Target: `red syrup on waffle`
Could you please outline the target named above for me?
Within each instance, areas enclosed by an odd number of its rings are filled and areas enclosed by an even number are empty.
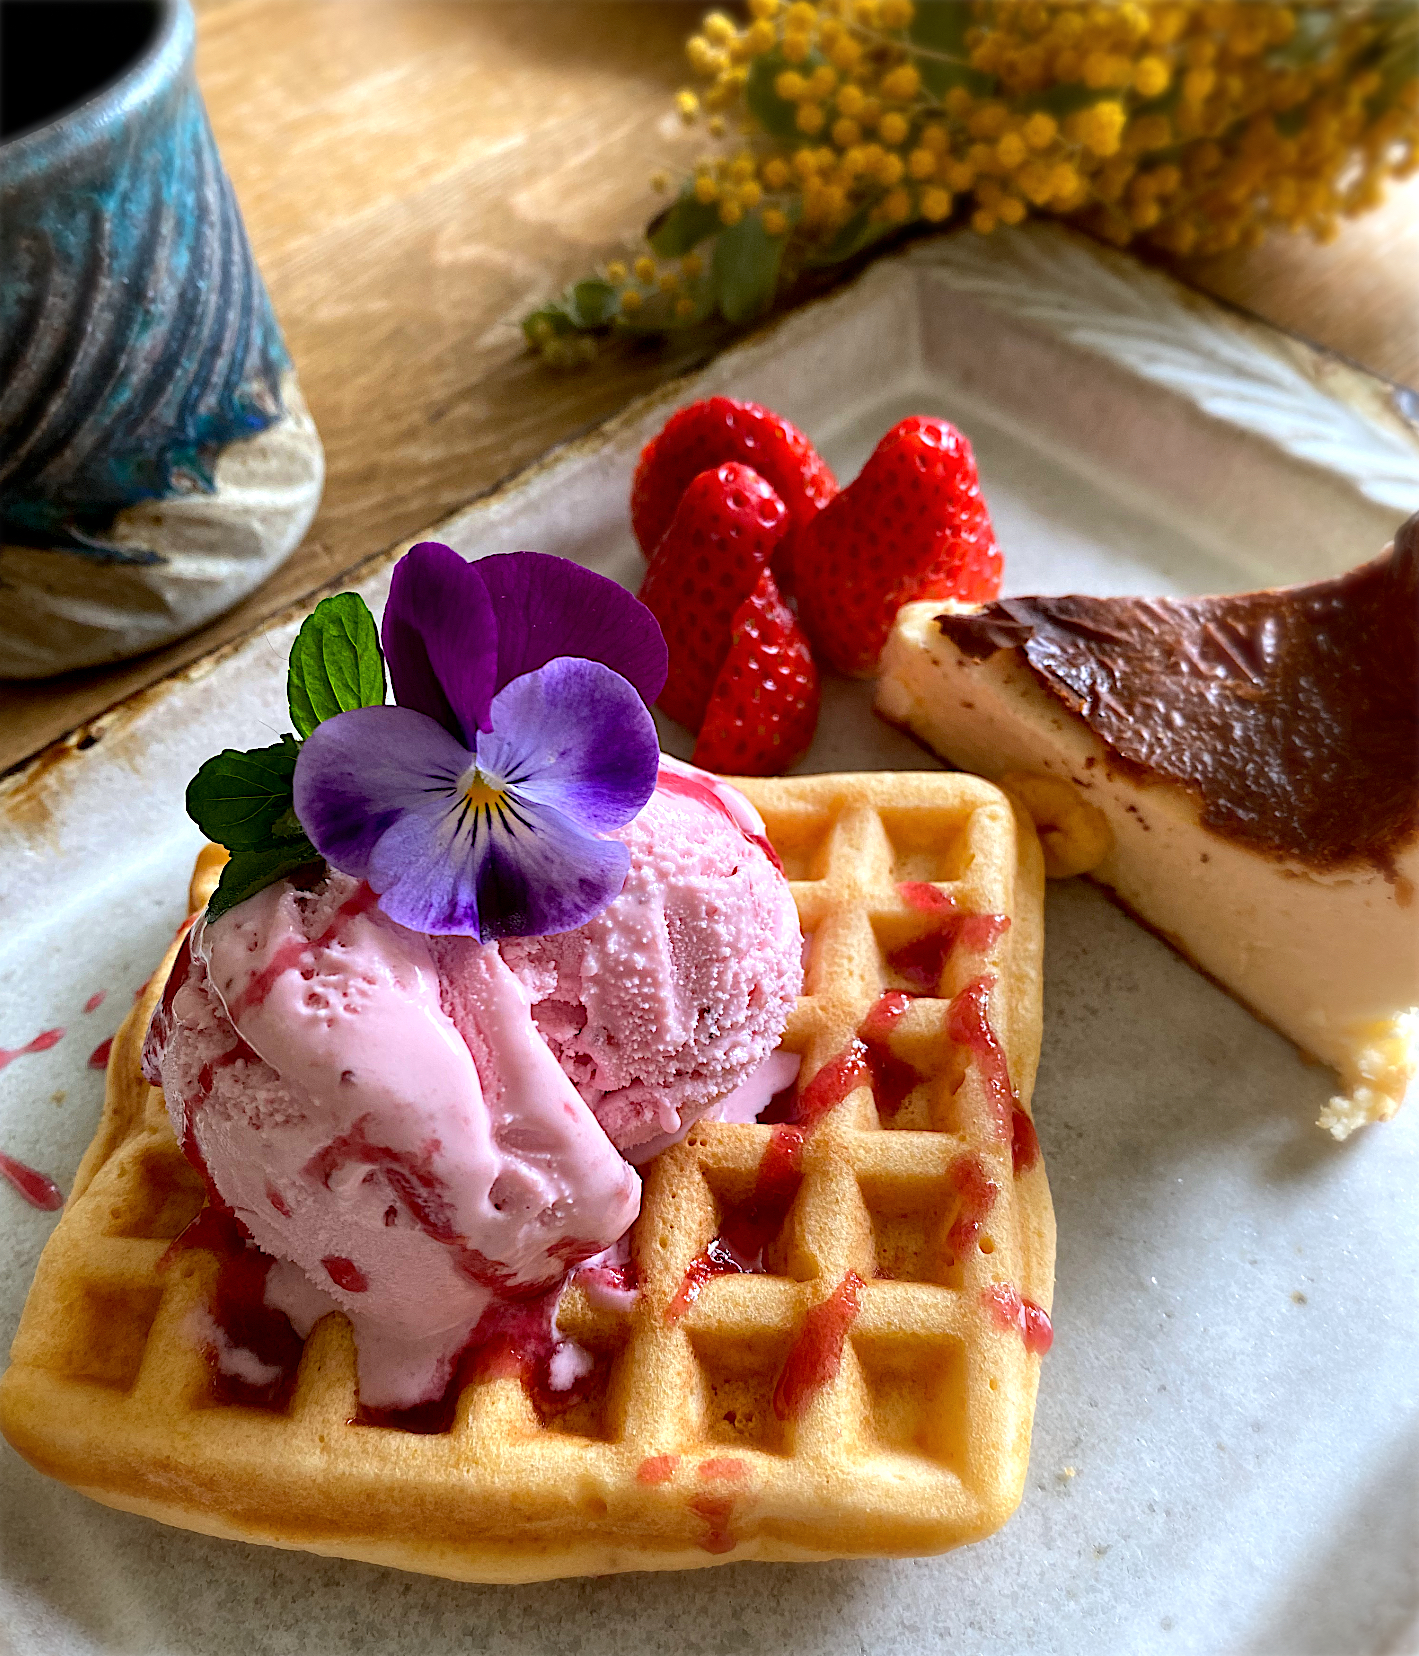
[[[610,1357],[590,1352],[591,1365],[562,1389],[552,1386],[552,1359],[565,1342],[556,1330],[556,1317],[561,1287],[522,1301],[495,1301],[482,1313],[440,1397],[407,1409],[378,1409],[360,1403],[352,1424],[388,1427],[423,1435],[447,1434],[454,1424],[459,1397],[467,1386],[479,1380],[512,1378],[521,1381],[543,1425],[591,1395]]]
[[[933,996],[939,994],[941,975],[957,947],[984,953],[998,941],[1010,924],[1007,915],[962,913],[952,896],[927,882],[903,882],[898,885],[899,894],[910,907],[935,918],[931,929],[887,954],[888,967],[907,982],[917,993]]]
[[[1022,1297],[1010,1283],[999,1283],[982,1290],[982,1301],[997,1327],[1003,1330],[1016,1330],[1020,1333],[1027,1352],[1041,1356],[1050,1350],[1053,1340],[1052,1324],[1048,1313],[1036,1303]]]
[[[914,997],[900,990],[892,990],[884,993],[871,1008],[859,1026],[858,1037],[863,1044],[875,1102],[880,1116],[890,1119],[896,1116],[910,1093],[924,1078],[909,1062],[893,1053],[888,1042],[889,1033],[907,1010]]]
[[[735,1273],[763,1273],[763,1251],[783,1227],[801,1183],[804,1127],[779,1123],[772,1128],[770,1140],[759,1163],[754,1187],[747,1201],[737,1204],[722,1204],[718,1233],[688,1267],[665,1315],[668,1323],[676,1323],[696,1300],[705,1284],[716,1276]]]
[[[780,1420],[798,1419],[820,1391],[836,1377],[840,1367],[847,1334],[859,1311],[859,1295],[864,1284],[857,1272],[851,1270],[828,1298],[811,1307],[785,1361],[773,1397],[774,1412]]]
[[[251,1242],[235,1213],[220,1202],[206,1206],[171,1244],[159,1262],[159,1271],[169,1268],[183,1251],[201,1247],[218,1259],[218,1276],[206,1307],[216,1337],[202,1340],[210,1376],[211,1395],[216,1402],[285,1411],[292,1396],[304,1343],[285,1314],[265,1304],[266,1279],[274,1261]],[[234,1369],[230,1352],[246,1352],[254,1359],[247,1377]]]

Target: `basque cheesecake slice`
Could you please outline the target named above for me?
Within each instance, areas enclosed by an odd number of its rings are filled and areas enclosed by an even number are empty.
[[[884,655],[876,709],[954,765],[1016,788],[1066,860],[1058,872],[1089,872],[1142,921],[1306,1053],[1335,1068],[1342,1086],[1319,1119],[1337,1138],[1396,1112],[1415,1067],[1419,1015],[1419,524],[1416,513],[1378,560],[1324,583],[1235,595],[1182,599],[1072,596],[1009,598],[974,609],[926,601],[903,607]]]

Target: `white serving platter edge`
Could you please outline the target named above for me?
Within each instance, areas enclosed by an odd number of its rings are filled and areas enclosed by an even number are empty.
[[[522,1589],[470,1587],[187,1535],[91,1504],[0,1449],[0,1644],[26,1656],[127,1652],[566,1651],[605,1656],[653,1646],[692,1652],[1244,1652],[1280,1656],[1408,1656],[1415,1644],[1419,1462],[1419,1112],[1337,1146],[1313,1126],[1329,1081],[1081,881],[1052,887],[1047,911],[1045,1050],[1034,1104],[1060,1225],[1055,1347],[1044,1364],[1029,1480],[1020,1512],[997,1537],[944,1558],[619,1577]],[[715,391],[765,401],[808,430],[843,478],[852,476],[886,427],[910,411],[947,414],[972,436],[1007,564],[1006,590],[1200,592],[1315,578],[1373,556],[1419,499],[1419,436],[1385,383],[1054,226],[924,243],[770,328],[543,461],[436,530],[466,556],[529,546],[574,557],[635,587],[642,567],[628,528],[627,487],[640,448],[676,404]],[[62,1024],[66,1039],[0,1074],[0,1147],[68,1181],[91,1134],[103,1091],[88,1052],[114,1028],[178,922],[197,833],[181,810],[185,781],[217,748],[270,742],[285,726],[283,672],[297,615],[130,701],[89,729],[90,745],[0,783],[0,1047]],[[832,681],[807,770],[923,767],[931,756],[871,717],[868,687]],[[8,1344],[51,1219],[0,1190],[0,1340]],[[394,554],[368,565],[357,587],[379,613]],[[686,733],[665,725],[665,746],[688,756]]]

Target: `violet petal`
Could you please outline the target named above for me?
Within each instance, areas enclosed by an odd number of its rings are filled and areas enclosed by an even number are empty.
[[[477,904],[482,923],[479,935],[483,942],[502,937],[537,936],[571,930],[593,917],[620,893],[629,867],[630,853],[622,842],[590,834],[554,807],[516,799],[502,812],[481,812],[476,855]]]
[[[496,688],[498,620],[483,581],[472,565],[442,543],[426,542],[414,546],[395,566],[383,620],[382,642],[397,703],[437,720],[448,731],[471,745],[479,728],[487,729],[488,708]]]
[[[549,807],[592,830],[612,830],[631,820],[647,802],[656,786],[660,751],[652,717],[635,689],[622,676],[598,662],[564,656],[511,682],[495,696],[490,712],[491,732],[477,737],[478,764],[483,771],[502,780],[522,803]]]
[[[598,837],[553,803],[521,797],[517,789],[505,789],[503,798],[471,809],[468,794],[475,762],[474,755],[429,716],[401,706],[356,709],[322,722],[302,746],[293,781],[296,813],[320,853],[340,871],[367,880],[380,895],[380,907],[390,917],[414,930],[491,938],[563,931],[582,924],[619,893],[630,861],[625,845]],[[620,696],[648,721],[649,716],[633,690],[622,682]],[[568,663],[593,675],[617,676],[595,663]],[[577,791],[544,789],[576,806]],[[591,810],[600,813],[609,803],[592,789]],[[622,792],[622,812],[634,794]]]
[[[485,557],[473,565],[482,578],[498,618],[497,689],[561,656],[579,657],[603,663],[630,681],[647,705],[655,701],[664,685],[668,664],[667,648],[659,626],[651,612],[619,584],[568,560],[534,552],[522,551]]]
[[[348,711],[322,722],[302,744],[292,780],[295,812],[313,844],[333,867],[358,878],[369,878],[376,846],[406,813],[442,814],[474,760],[470,751],[431,717],[407,707],[385,706]]]
[[[622,889],[630,854],[621,842],[591,835],[554,808],[524,802],[511,795],[471,810],[462,794],[445,794],[401,815],[381,838],[370,861],[368,881],[380,894],[380,909],[400,923],[424,933],[475,935],[484,943],[498,937],[531,936],[573,929],[598,912]]]

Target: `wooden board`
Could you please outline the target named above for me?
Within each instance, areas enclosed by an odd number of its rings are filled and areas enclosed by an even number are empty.
[[[516,321],[539,300],[625,245],[657,205],[647,174],[668,157],[692,158],[696,143],[667,111],[697,8],[642,0],[514,5],[438,0],[199,0],[199,79],[257,253],[327,450],[328,474],[324,503],[302,548],[260,591],[206,629],[137,661],[34,685],[0,686],[0,772],[13,767],[130,695],[245,635],[382,549],[407,538],[702,355],[707,343],[610,351],[588,372],[549,371],[524,352]],[[1284,237],[1253,253],[1179,265],[1187,279],[1407,384],[1419,384],[1419,179],[1328,248]]]

